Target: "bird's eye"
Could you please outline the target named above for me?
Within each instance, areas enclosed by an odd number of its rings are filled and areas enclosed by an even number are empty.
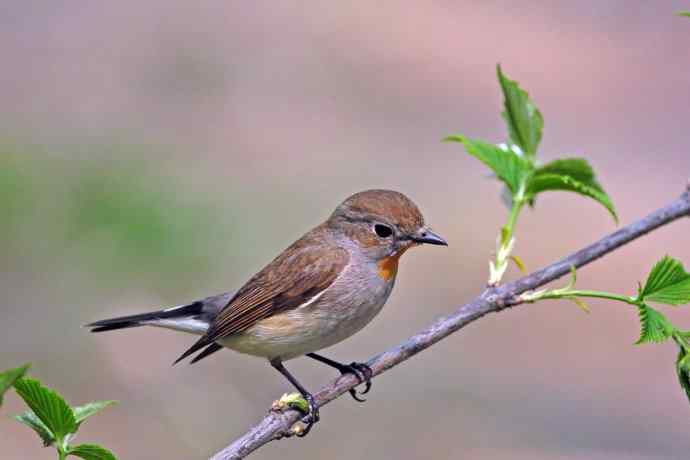
[[[376,235],[382,238],[386,238],[390,237],[393,233],[393,232],[392,228],[386,225],[380,224],[376,224],[374,227],[374,231]]]

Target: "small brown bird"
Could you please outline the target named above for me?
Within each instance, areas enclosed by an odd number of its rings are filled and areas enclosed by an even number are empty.
[[[291,382],[309,403],[310,413],[305,415],[305,435],[319,418],[318,409],[312,396],[284,366],[283,361],[304,355],[335,368],[343,374],[352,373],[366,386],[362,394],[370,390],[371,369],[364,363],[343,364],[314,353],[349,337],[364,327],[380,312],[394,286],[400,257],[407,249],[420,244],[447,245],[446,241],[427,227],[417,206],[403,194],[386,190],[368,190],[351,196],[338,206],[327,220],[304,235],[253,277],[238,291],[209,297],[192,303],[154,312],[98,321],[86,325],[97,332],[147,325],[172,329],[200,335],[200,339],[177,359],[176,363],[200,351],[190,362],[196,362],[225,347],[244,353],[264,358]],[[350,392],[357,401],[362,401],[353,388]]]

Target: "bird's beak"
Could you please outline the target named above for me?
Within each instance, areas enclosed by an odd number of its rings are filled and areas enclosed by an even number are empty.
[[[427,228],[423,228],[419,233],[419,234],[412,237],[412,240],[418,243],[437,245],[448,246],[447,241],[439,235]]]

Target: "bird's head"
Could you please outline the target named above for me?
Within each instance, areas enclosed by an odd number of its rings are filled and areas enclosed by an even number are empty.
[[[447,246],[447,242],[427,226],[419,209],[409,198],[399,192],[387,190],[368,190],[351,195],[337,207],[327,222],[328,226],[340,232],[369,258],[382,266],[389,266],[394,277],[398,259],[408,248],[421,244],[427,244]]]

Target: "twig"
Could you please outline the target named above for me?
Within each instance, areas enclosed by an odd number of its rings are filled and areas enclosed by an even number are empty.
[[[516,296],[528,290],[533,290],[570,272],[571,265],[578,267],[588,264],[639,237],[684,216],[690,216],[690,184],[683,195],[666,206],[655,211],[646,217],[628,225],[590,245],[544,268],[515,281],[498,287],[488,288],[474,300],[460,308],[450,316],[439,319],[425,330],[411,337],[400,345],[374,357],[367,362],[375,376],[401,363],[472,322],[489,313],[496,312],[522,303]],[[270,413],[258,424],[227,447],[213,456],[211,460],[233,460],[243,458],[270,441],[280,438],[289,432],[291,426],[299,420],[301,414],[293,409],[283,413]],[[347,374],[323,387],[314,395],[318,405],[322,406],[335,399],[359,383],[354,376]]]

